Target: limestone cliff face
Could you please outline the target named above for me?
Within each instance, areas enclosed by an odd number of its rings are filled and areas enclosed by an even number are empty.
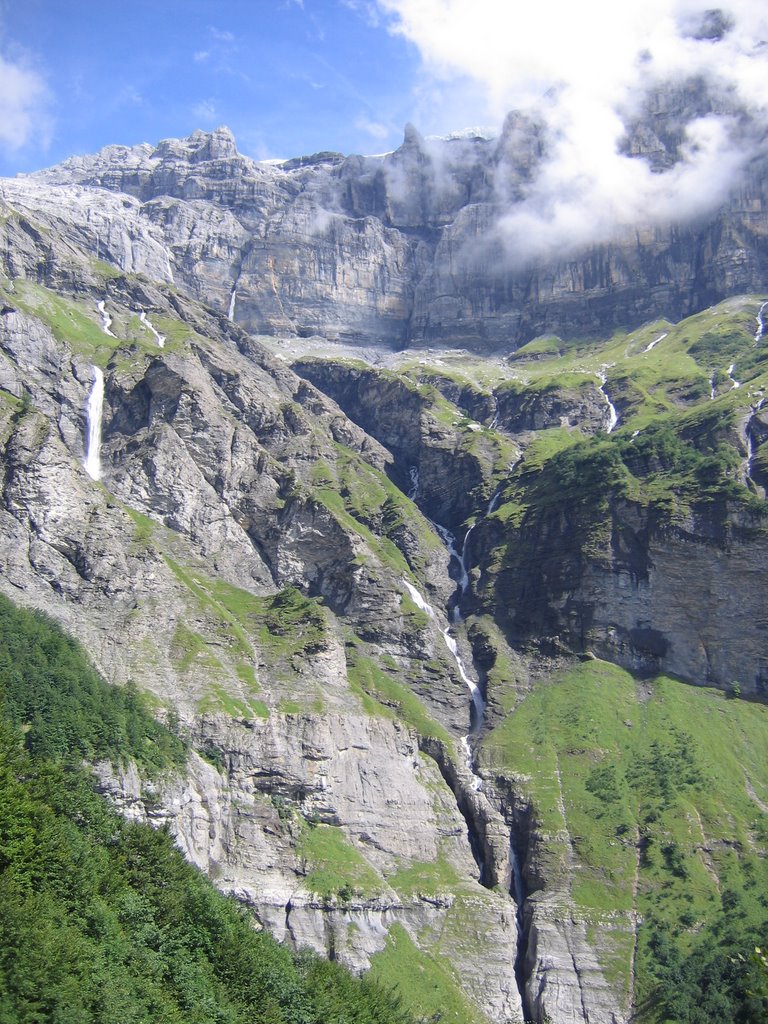
[[[630,328],[661,316],[675,321],[731,294],[761,289],[768,267],[765,243],[768,177],[764,158],[756,157],[720,210],[710,210],[694,223],[627,226],[609,243],[512,264],[500,241],[499,219],[521,201],[550,145],[543,125],[525,116],[511,114],[498,140],[479,137],[425,140],[410,126],[399,150],[382,157],[348,157],[327,153],[273,165],[260,164],[240,155],[227,129],[131,148],[111,146],[92,157],[72,158],[56,168],[4,183],[6,200],[21,213],[36,217],[51,232],[72,235],[93,254],[122,268],[168,281],[230,315],[250,331],[330,337],[393,346],[430,343],[467,346],[477,351],[509,351],[545,331],[566,337],[608,335],[617,327]],[[694,116],[720,111],[699,82],[683,90],[664,92],[631,126],[625,150],[661,170],[679,161],[683,125]],[[37,271],[50,277],[51,267],[42,265]]]
[[[684,521],[673,524],[635,503],[616,499],[601,527],[584,523],[573,509],[562,508],[546,516],[532,518],[504,537],[504,565],[493,581],[481,570],[477,591],[493,597],[494,606],[505,622],[507,635],[522,647],[533,641],[548,649],[590,652],[642,674],[669,673],[691,682],[728,689],[736,682],[744,693],[765,698],[768,672],[764,640],[768,623],[759,581],[768,566],[764,515],[720,507],[690,512]],[[490,554],[499,540],[498,525],[490,521],[480,525],[472,541],[481,561],[499,556]]]
[[[133,772],[117,774],[102,766],[102,785],[128,817],[169,824],[188,858],[254,911],[259,921],[281,940],[331,954],[357,971],[369,967],[371,957],[382,949],[391,926],[398,924],[427,942],[439,941],[463,988],[489,1020],[522,1020],[520,1001],[514,977],[516,930],[513,903],[472,881],[477,869],[465,840],[463,824],[433,760],[421,756],[412,734],[398,724],[349,713],[279,716],[247,726],[220,718],[202,722],[207,743],[213,738],[225,761],[219,771],[193,755],[186,778],[147,792]],[[306,839],[308,817],[314,829],[342,831],[381,875],[337,898],[312,892],[312,861]],[[427,864],[437,860],[448,861],[464,880],[455,891],[399,891],[382,879],[407,863]],[[464,929],[470,927],[484,953],[467,955]]]

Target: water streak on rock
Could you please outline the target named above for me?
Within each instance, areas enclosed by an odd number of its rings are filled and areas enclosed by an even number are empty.
[[[166,337],[157,331],[147,316],[146,312],[141,311],[139,317],[141,322],[155,337],[159,348],[164,348]]]
[[[112,318],[109,313],[106,312],[105,303],[103,300],[97,303],[97,308],[102,318],[102,331],[107,335],[114,338],[116,337],[111,330]]]
[[[89,396],[86,409],[88,432],[84,467],[93,480],[101,479],[101,470],[100,455],[104,390],[104,375],[100,368],[93,366],[94,380]]]

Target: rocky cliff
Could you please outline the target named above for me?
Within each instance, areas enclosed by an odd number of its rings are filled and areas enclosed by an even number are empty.
[[[513,259],[506,250],[500,225],[520,207],[553,145],[545,126],[534,118],[512,113],[496,140],[478,136],[425,140],[409,125],[400,149],[379,158],[329,153],[269,165],[240,156],[227,129],[130,148],[111,145],[94,156],[73,158],[52,169],[4,183],[5,199],[21,212],[28,211],[53,234],[64,232],[94,255],[130,272],[146,272],[227,313],[250,332],[306,336],[315,335],[398,347],[426,343],[469,347],[478,352],[509,351],[547,331],[566,337],[601,336],[662,316],[676,321],[730,295],[759,290],[766,276],[766,164],[759,145],[722,206],[706,205],[684,221],[624,225],[608,241]],[[625,152],[661,173],[683,161],[686,125],[705,116],[728,116],[747,135],[759,135],[758,127],[695,79],[680,88],[661,91],[631,120]],[[55,266],[37,268],[50,284]]]
[[[405,956],[450,1003],[455,1021],[627,1021],[642,987],[640,826],[622,819],[609,843],[632,863],[615,874],[635,880],[608,906],[583,889],[594,870],[570,788],[567,759],[588,751],[589,771],[612,749],[602,734],[566,743],[553,760],[545,728],[531,733],[535,756],[512,731],[566,668],[601,657],[645,674],[661,673],[762,697],[766,619],[759,583],[766,566],[766,364],[762,296],[744,295],[676,324],[657,320],[629,334],[609,329],[662,310],[669,315],[759,279],[762,206],[751,200],[749,238],[736,203],[705,227],[664,234],[633,243],[636,263],[615,247],[557,270],[540,269],[549,286],[458,256],[467,239],[491,223],[499,175],[519,194],[546,145],[540,125],[511,117],[502,138],[426,142],[410,129],[398,153],[376,160],[326,154],[269,168],[240,157],[226,131],[132,149],[116,148],[5,184],[0,239],[0,586],[14,601],[46,610],[78,637],[111,683],[136,682],[190,743],[186,774],[146,784],[132,768],[98,765],[100,784],[125,814],[169,826],[186,855],[287,943],[307,945],[394,982]],[[576,338],[540,337],[505,359],[484,360],[459,352],[389,355],[389,367],[303,357],[288,368],[280,340],[269,349],[245,329],[402,343],[439,337],[481,348],[516,347],[546,326]],[[604,340],[589,345],[577,335],[608,326]],[[760,807],[762,783],[752,768],[748,780]],[[699,257],[716,233],[718,259]],[[598,806],[588,827],[603,828]]]

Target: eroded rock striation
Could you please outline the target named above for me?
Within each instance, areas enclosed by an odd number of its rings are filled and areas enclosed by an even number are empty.
[[[4,183],[6,199],[18,212],[28,211],[54,235],[62,231],[96,256],[122,268],[165,280],[228,314],[251,332],[306,336],[313,335],[393,346],[428,344],[467,346],[476,351],[510,351],[540,334],[602,337],[662,316],[675,321],[727,296],[759,290],[766,275],[766,165],[758,147],[721,208],[705,208],[687,222],[624,225],[610,241],[527,256],[507,253],[500,224],[523,202],[552,145],[546,127],[533,117],[513,112],[497,138],[462,135],[441,140],[425,139],[410,125],[398,150],[377,158],[326,153],[276,164],[258,163],[240,154],[228,129],[131,147],[109,146],[94,156],[72,158],[56,167]],[[624,150],[661,174],[683,160],[686,124],[697,118],[727,115],[737,122],[739,114],[696,79],[679,88],[660,91],[631,121]],[[36,270],[50,282],[57,274],[53,240],[49,259]]]

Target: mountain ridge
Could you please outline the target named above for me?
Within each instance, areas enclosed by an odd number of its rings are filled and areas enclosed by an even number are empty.
[[[396,347],[435,343],[468,347],[480,353],[510,351],[546,332],[574,338],[633,328],[660,316],[677,321],[733,294],[759,291],[765,276],[766,159],[759,146],[721,196],[675,222],[649,213],[644,223],[620,225],[614,234],[578,245],[566,239],[551,251],[537,250],[535,233],[518,263],[505,249],[503,222],[522,208],[553,143],[543,122],[528,114],[510,113],[496,141],[474,136],[426,141],[409,125],[400,148],[379,158],[322,154],[266,166],[239,154],[229,129],[132,147],[107,147],[95,156],[73,158],[56,167],[5,182],[6,198],[17,204],[42,204],[36,190],[59,190],[52,220],[79,221],[82,244],[128,271],[146,269],[234,316],[251,333],[317,335]],[[658,91],[629,126],[626,153],[660,176],[684,162],[685,126],[708,116],[731,117],[746,140],[760,125],[709,91],[705,82],[694,80],[672,89]],[[91,191],[90,229],[83,225],[82,190]],[[130,242],[112,227],[118,216],[125,222],[131,212]],[[139,252],[161,246],[165,256]],[[109,195],[123,196],[124,213]],[[150,260],[165,260],[162,273]]]

